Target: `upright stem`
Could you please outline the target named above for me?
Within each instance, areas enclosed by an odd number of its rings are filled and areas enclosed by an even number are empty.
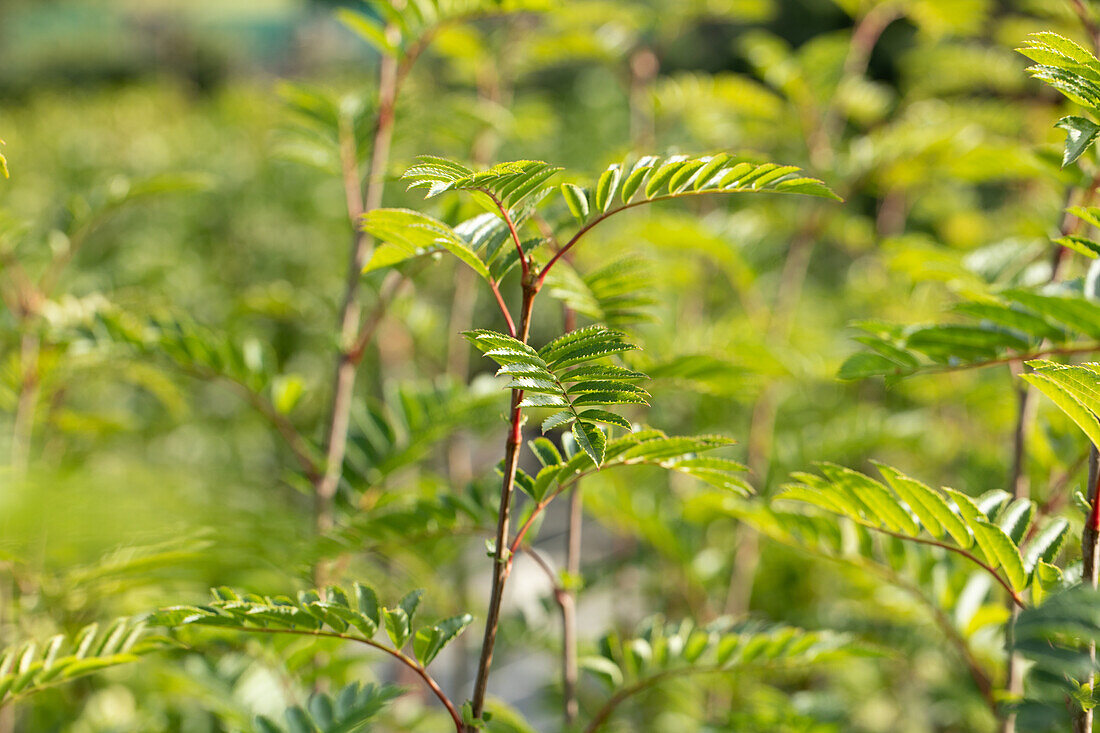
[[[341,126],[341,159],[348,214],[356,230],[350,249],[344,297],[339,317],[340,351],[337,355],[330,415],[325,440],[325,471],[315,485],[315,518],[318,532],[325,532],[333,526],[333,502],[342,472],[358,358],[354,347],[358,336],[360,315],[359,288],[361,273],[371,249],[371,239],[357,229],[361,215],[376,208],[381,204],[384,185],[384,176],[389,157],[399,76],[397,59],[383,54],[379,74],[379,108],[372,149],[365,199],[361,192],[354,132],[349,121]]]
[[[1008,489],[1016,499],[1029,497],[1030,490],[1026,467],[1027,443],[1027,434],[1034,420],[1036,405],[1033,392],[1027,383],[1023,383],[1017,390],[1018,411],[1014,429],[1012,463],[1008,483]],[[1012,696],[1020,696],[1023,691],[1023,671],[1018,657],[1011,650],[1014,644],[1014,633],[1016,621],[1020,610],[1016,605],[1008,601],[1010,616],[1006,628],[1006,648],[1010,650],[1007,657],[1006,668],[1005,690]],[[1000,733],[1015,733],[1016,715],[1010,712],[1002,718]]]
[[[472,711],[475,718],[480,718],[483,712],[488,681],[500,616],[504,587],[512,566],[512,555],[508,548],[510,508],[522,438],[522,410],[523,390],[512,390],[510,431],[506,440],[502,484],[498,516],[490,601],[486,616],[485,630],[472,701]],[[533,301],[539,289],[532,278],[524,278],[523,293],[519,325],[516,338],[524,343],[528,342]]]
[[[577,628],[575,579],[579,577],[583,522],[583,497],[581,484],[578,480],[571,494],[569,506],[569,521],[567,533],[566,572],[568,581],[558,598],[562,619],[562,673],[564,721],[568,727],[576,722],[579,712],[579,705],[577,697],[577,685],[579,677]]]
[[[478,277],[472,269],[459,265],[455,275],[453,296],[450,313],[447,359],[447,371],[457,382],[465,384],[469,376],[469,344],[461,334],[472,327],[478,292]],[[504,93],[503,79],[507,55],[509,34],[505,31],[504,49],[498,54],[495,63],[487,63],[479,70],[477,87],[479,102],[496,105],[500,104]],[[448,476],[454,488],[465,486],[474,476],[468,436],[460,433],[452,436],[448,446]],[[480,170],[489,166],[500,144],[500,136],[492,125],[486,125],[475,139],[471,152],[471,160],[475,168]],[[464,688],[469,682],[471,647],[466,636],[459,639],[455,663],[455,687]],[[470,595],[469,564],[460,559],[455,570],[455,583],[459,597],[464,607]]]
[[[1097,588],[1100,569],[1100,518],[1100,492],[1098,492],[1098,481],[1100,481],[1100,462],[1096,445],[1091,445],[1088,462],[1088,496],[1092,509],[1085,525],[1082,537],[1082,557],[1083,563],[1082,582]],[[1093,709],[1086,709],[1078,712],[1074,721],[1073,733],[1092,733]],[[1096,646],[1094,642],[1089,644],[1090,654],[1094,665],[1096,658]],[[1085,681],[1090,689],[1094,683],[1094,677],[1091,673]]]

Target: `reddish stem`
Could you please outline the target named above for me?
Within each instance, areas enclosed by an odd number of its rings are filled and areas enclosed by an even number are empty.
[[[463,733],[464,725],[460,714],[454,705],[427,671],[425,667],[399,650],[384,645],[367,638],[334,632],[314,631],[303,629],[257,628],[239,628],[240,631],[252,633],[280,634],[325,637],[357,642],[372,647],[389,655],[412,670],[432,692],[446,709],[454,724],[457,733]]]
[[[508,308],[504,301],[497,282],[490,278],[488,281],[496,301],[507,323],[509,335],[515,339],[517,336],[517,330],[515,324]]]
[[[517,251],[522,270],[523,282],[527,283],[529,272],[529,264],[522,247],[521,241],[519,237],[517,229],[507,209],[501,200],[497,198],[494,194],[484,189],[483,193],[490,197],[501,213],[503,218],[509,229],[513,241]]]
[[[502,604],[504,587],[512,567],[513,554],[505,547],[509,533],[510,509],[522,438],[522,410],[523,390],[512,390],[511,425],[505,448],[504,464],[493,562],[494,563],[490,601],[486,616],[485,630],[471,704],[474,719],[480,718],[483,712]],[[525,277],[519,332],[513,336],[526,343],[529,337],[531,315],[537,290]]]

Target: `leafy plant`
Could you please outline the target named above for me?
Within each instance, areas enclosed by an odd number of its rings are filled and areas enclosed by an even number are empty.
[[[10,416],[12,497],[4,496],[0,636],[71,626],[219,585],[211,602],[173,605],[100,634],[13,648],[0,657],[0,705],[167,645],[142,636],[141,624],[165,626],[186,643],[151,673],[122,677],[137,701],[131,727],[243,728],[290,733],[384,729],[531,732],[526,707],[493,700],[503,654],[559,656],[561,729],[944,730],[1018,730],[1091,729],[1095,679],[1094,593],[1100,562],[1100,367],[1087,361],[1100,351],[1098,163],[1100,60],[1072,38],[1100,38],[1090,5],[839,1],[795,19],[785,3],[373,0],[337,11],[342,26],[287,32],[318,57],[291,55],[297,81],[279,86],[285,116],[268,147],[272,112],[243,83],[184,102],[156,87],[128,100],[106,91],[99,124],[120,149],[59,132],[44,100],[14,116],[28,160],[3,200],[44,211],[27,227],[0,216],[0,411]],[[114,531],[176,533],[193,521],[219,527],[194,545],[106,551],[97,567],[55,571],[84,539],[65,510],[106,526],[99,544],[118,545]],[[205,191],[203,178],[103,177],[104,160],[138,160],[148,155],[219,170],[216,194],[184,208],[153,202],[161,193]],[[100,710],[92,687],[0,716],[0,731],[61,726]],[[999,42],[1039,22],[1060,29],[1024,41],[1031,75],[1068,99],[1031,93],[1019,59]],[[165,496],[147,515],[99,498],[106,486]],[[372,83],[328,72],[358,38]],[[1033,150],[1032,122],[1050,117],[1067,136],[1059,148]],[[938,489],[884,463],[863,473],[873,454],[960,489]],[[179,126],[147,138],[143,103]],[[855,316],[857,353],[843,354],[834,333]],[[57,94],[83,130],[93,103]],[[397,602],[387,605],[355,577],[371,577]],[[83,180],[108,183],[58,208]],[[539,709],[560,694],[542,673]],[[35,522],[22,502],[63,513]],[[155,569],[157,582],[122,582]]]
[[[411,591],[392,607],[381,605],[374,590],[368,586],[356,584],[351,595],[338,586],[300,592],[296,601],[285,596],[263,597],[252,594],[239,595],[226,587],[212,590],[214,600],[206,606],[179,606],[162,609],[147,619],[150,624],[169,627],[190,626],[212,626],[265,634],[291,634],[333,638],[359,643],[384,652],[407,667],[417,675],[444,706],[460,731],[463,723],[457,710],[428,673],[427,667],[445,646],[453,641],[474,620],[470,614],[464,614],[444,619],[432,625],[416,627],[414,623],[423,591]],[[363,702],[371,713],[393,695],[387,692],[379,697],[369,689]],[[380,628],[385,629],[390,645],[373,640]],[[413,656],[409,656],[403,650],[412,641]],[[314,704],[324,707],[324,700]]]
[[[306,706],[293,706],[284,713],[288,728],[281,727],[266,717],[258,717],[256,726],[258,733],[282,733],[302,730],[326,733],[352,733],[366,729],[369,724],[386,705],[402,693],[400,688],[388,685],[379,687],[371,684],[351,683],[334,695],[319,692],[311,695]]]
[[[825,465],[820,469],[824,475],[795,474],[796,483],[788,486],[776,499],[807,502],[848,518],[863,526],[896,538],[937,546],[962,555],[993,575],[1017,603],[1022,603],[1021,593],[1030,584],[1039,563],[1050,564],[1058,554],[1069,527],[1068,522],[1059,519],[1035,531],[1033,541],[1024,549],[1020,545],[1029,534],[1036,511],[1034,504],[1025,498],[1013,501],[1007,492],[993,490],[975,500],[953,489],[934,490],[889,466],[878,465],[889,486],[860,473],[836,465]]]
[[[70,639],[62,634],[56,635],[40,646],[33,641],[5,649],[0,654],[0,708],[43,690],[87,676],[107,668],[131,663],[160,646],[158,642],[145,636],[145,623],[121,617],[102,631],[97,624],[89,624]]]
[[[615,635],[606,635],[599,642],[600,655],[581,659],[582,668],[603,680],[613,693],[585,728],[586,733],[601,730],[617,708],[631,697],[665,680],[723,673],[742,667],[771,669],[820,662],[859,653],[841,637],[806,632],[793,628],[763,628],[752,624],[732,627],[721,621],[705,626],[698,626],[689,622],[667,623],[660,619],[650,619],[635,638],[620,639]]]

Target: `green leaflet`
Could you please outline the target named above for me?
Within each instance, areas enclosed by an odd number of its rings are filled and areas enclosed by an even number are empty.
[[[1053,562],[1064,542],[1069,530],[1069,521],[1060,518],[1052,521],[1035,536],[1027,548],[1024,559],[1024,570],[1032,574],[1040,564]]]
[[[1100,130],[1100,126],[1088,119],[1078,116],[1067,116],[1060,119],[1054,126],[1066,130],[1066,136],[1062,164],[1063,168],[1075,162],[1094,142]]]
[[[977,521],[970,525],[974,533],[977,544],[991,561],[990,565],[994,568],[1001,567],[1013,588],[1018,591],[1022,590],[1026,587],[1028,578],[1019,549],[1001,528],[987,522]]]
[[[989,492],[976,502],[965,494],[945,488],[940,493],[885,464],[876,464],[888,487],[860,473],[826,463],[821,468],[822,475],[799,473],[792,476],[796,483],[785,486],[776,499],[805,503],[850,519],[865,527],[890,533],[895,537],[918,539],[925,533],[943,542],[945,546],[968,552],[995,574],[998,568],[1004,573],[1004,580],[1017,594],[1028,586],[1036,563],[1055,554],[1067,527],[1062,520],[1053,521],[1040,531],[1029,547],[1026,561],[1020,547],[1035,513],[1035,506],[1028,499],[1009,502],[1006,492]]]
[[[1098,379],[1097,373],[1085,367],[1060,365],[1043,361],[1035,361],[1028,364],[1035,370],[1022,376],[1059,407],[1072,421],[1078,425],[1094,445],[1100,444],[1100,424],[1095,413]]]
[[[618,437],[607,438],[600,470],[605,471],[618,466],[645,465],[658,467],[687,475],[712,486],[744,496],[751,493],[752,489],[740,475],[747,470],[745,466],[735,461],[710,455],[701,455],[735,444],[732,440],[718,436],[668,436],[658,430],[639,430]],[[541,501],[553,488],[565,486],[596,469],[597,465],[590,454],[584,449],[563,457],[559,454],[556,462],[550,463],[557,451],[551,454],[549,442],[539,438],[531,444],[544,467],[526,486],[517,477],[517,483],[537,501]],[[577,421],[580,425],[589,424],[591,429],[596,429],[587,420]],[[580,441],[570,431],[570,435],[580,446]]]
[[[877,467],[900,498],[905,501],[927,531],[936,538],[943,537],[945,530],[960,547],[967,548],[971,542],[971,536],[966,526],[941,495],[929,487],[884,464],[875,463]]]
[[[367,0],[368,13],[354,13],[347,11],[340,13],[340,20],[361,38],[381,52],[401,58],[408,58],[408,53],[428,38],[440,27],[449,23],[512,12],[543,10],[547,4],[541,0],[417,0],[405,3],[395,3],[388,0]]]
[[[508,388],[524,391],[520,407],[552,408],[556,411],[545,419],[542,426],[544,432],[557,427],[569,426],[577,442],[596,465],[602,464],[607,437],[595,424],[602,423],[629,430],[632,426],[626,418],[601,408],[618,404],[647,404],[648,393],[632,382],[646,377],[641,373],[601,362],[606,358],[636,348],[623,340],[623,332],[596,325],[575,330],[552,341],[538,351],[504,334],[481,330],[464,334],[477,348],[500,365],[499,373],[511,376]],[[544,448],[539,458],[550,459]]]
[[[369,586],[356,584],[351,595],[337,585],[326,588],[323,595],[317,589],[302,591],[296,601],[284,596],[269,597],[252,594],[240,595],[226,588],[212,590],[214,600],[206,606],[178,606],[161,609],[146,619],[149,625],[171,627],[194,626],[213,626],[242,630],[276,629],[306,635],[333,632],[353,641],[358,640],[377,645],[372,639],[380,625],[384,627],[394,649],[399,650],[412,638],[418,659],[425,666],[472,622],[472,617],[465,613],[419,629],[415,625],[423,590],[413,590],[391,607],[381,607],[374,591]]]
[[[690,676],[697,668],[718,671],[758,668],[789,668],[867,654],[865,650],[841,635],[780,626],[769,627],[756,623],[731,624],[720,621],[704,626],[688,621],[669,623],[659,617],[644,622],[634,637],[622,638],[616,633],[605,634],[598,642],[599,654],[581,658],[580,667],[600,680],[611,695],[645,688],[663,678],[674,678],[678,675]]]
[[[601,212],[606,212],[614,200],[622,177],[622,167],[617,164],[608,168],[600,177],[597,184],[595,198],[595,207]]]
[[[430,627],[419,629],[416,633],[413,646],[415,656],[421,664],[426,666],[432,662],[442,649],[464,631],[473,622],[473,616],[469,614],[461,614],[441,621]]]
[[[500,163],[484,171],[478,172],[449,160],[433,156],[418,156],[416,164],[405,171],[401,178],[409,182],[408,189],[426,189],[428,199],[450,191],[480,191],[498,199],[506,209],[511,210],[532,199],[536,200],[549,191],[548,181],[561,170],[540,161],[513,161]]]
[[[583,189],[573,184],[562,184],[560,188],[562,195],[565,200],[570,211],[577,220],[582,223],[587,218],[589,211],[589,205],[587,195]]]
[[[1100,342],[1100,305],[1077,294],[1051,294],[1015,289],[959,305],[954,310],[970,322],[903,327],[892,327],[876,323],[863,326],[867,332],[856,339],[869,350],[851,355],[842,366],[838,376],[845,379],[860,379],[874,376],[901,377],[925,371],[967,368],[1001,363],[1006,358],[1030,359],[1029,353],[1039,352],[1039,343],[1046,339],[1052,345],[1084,350],[1089,341]],[[1060,244],[1093,253],[1091,240],[1077,237],[1059,240]],[[1069,212],[1079,216],[1090,215],[1085,209]]]
[[[143,655],[160,648],[161,643],[146,638],[146,624],[144,620],[118,618],[102,631],[96,623],[85,627],[70,640],[63,635],[54,636],[40,648],[34,640],[0,650],[0,707],[51,686],[71,681],[105,669],[136,661]]]
[[[1038,64],[1027,69],[1032,76],[1048,83],[1073,101],[1087,107],[1095,108],[1100,101],[1100,63],[1091,53],[1072,41],[1055,33],[1043,32],[1029,35],[1025,46],[1017,50]]]
[[[1070,206],[1065,209],[1066,212],[1080,219],[1087,224],[1096,227],[1100,228],[1100,208],[1094,207]]]
[[[386,55],[393,56],[397,54],[399,48],[387,37],[386,29],[372,18],[346,8],[342,8],[336,13],[339,21],[377,50]]]
[[[440,249],[450,252],[484,278],[489,280],[490,274],[488,267],[455,230],[440,221],[419,212],[407,209],[374,209],[363,216],[362,225],[363,230],[384,244],[399,251],[407,257],[416,257]],[[396,261],[393,256],[382,253],[386,265]],[[377,269],[377,265],[368,262],[365,271]]]
[[[572,425],[571,431],[578,444],[589,456],[597,466],[601,465],[604,458],[606,446],[606,437],[602,431],[592,423],[578,418]]]
[[[255,723],[259,733],[297,733],[304,730],[313,733],[350,733],[360,731],[390,703],[406,691],[395,685],[378,685],[353,682],[332,695],[319,692],[312,694],[304,707],[294,706],[283,712],[287,727],[280,726],[277,722],[264,716],[259,716]]]
[[[727,153],[694,157],[678,155],[663,159],[652,155],[642,157],[632,165],[626,161],[612,165],[598,177],[592,189],[593,210],[604,215],[613,211],[616,198],[625,206],[651,200],[703,193],[730,193],[767,191],[798,194],[840,200],[824,183],[816,179],[796,176],[800,169],[794,166],[782,166],[771,163],[755,164],[735,159]],[[562,192],[573,215],[583,223],[590,216],[586,206],[580,206],[579,201],[590,199],[584,188],[570,186],[568,192],[563,185]]]
[[[838,486],[857,502],[862,505],[863,513],[874,522],[885,526],[892,531],[913,535],[919,532],[919,527],[905,510],[890,494],[883,485],[858,472],[831,464],[823,464],[820,469],[834,484]]]
[[[1100,640],[1100,619],[1097,614],[1100,593],[1084,583],[1063,590],[1061,572],[1052,565],[1041,566],[1040,585],[1048,591],[1041,604],[1022,610],[1015,623],[1013,652],[1028,660],[1033,666],[1028,676],[1025,697],[1018,707],[1020,718],[1030,730],[1068,730],[1071,726],[1070,717],[1075,706],[1067,710],[1066,700],[1073,700],[1082,693],[1080,686],[1087,677],[1096,671],[1096,663],[1090,653],[1090,644]]]

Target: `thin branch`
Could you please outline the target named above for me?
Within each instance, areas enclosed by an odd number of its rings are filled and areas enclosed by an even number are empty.
[[[1012,588],[1005,579],[986,563],[968,551],[956,546],[935,540],[907,535],[861,522],[858,524],[872,530],[906,541],[938,547],[965,557],[985,570],[996,579],[999,584],[1006,590],[1014,603],[1021,608],[1027,607],[1019,593]]]
[[[372,341],[377,329],[385,315],[388,308],[400,292],[402,287],[410,280],[408,275],[394,270],[388,274],[382,284],[377,301],[349,352],[349,356],[357,364],[361,363],[365,351]]]
[[[937,366],[923,369],[913,374],[940,374],[958,372],[1026,361],[1053,356],[1068,356],[1089,353],[1100,352],[1100,342],[1087,344],[1075,344],[1067,346],[1045,349],[1027,353],[1016,352],[1005,356],[992,359],[951,366]]]
[[[522,244],[516,227],[507,208],[500,199],[496,197],[493,193],[487,190],[481,189],[481,192],[485,194],[492,200],[499,210],[504,220],[508,227],[519,258],[522,270],[523,281],[526,282],[529,275],[529,263],[522,247]]]
[[[631,202],[601,214],[583,226],[551,259],[542,269],[535,281],[540,288],[554,264],[574,247],[585,234],[597,225],[618,213],[640,206],[664,201],[696,196],[743,193],[744,194],[760,194],[764,193],[783,194],[788,192],[766,189],[744,189],[737,188],[729,190],[717,189],[710,189],[698,191],[684,191],[679,193],[663,195]]]
[[[236,392],[263,417],[268,420],[290,449],[306,476],[312,481],[320,478],[320,466],[313,456],[310,445],[284,414],[280,413],[263,395],[253,390],[246,384],[226,374],[207,368],[195,366],[188,366],[174,362],[170,362],[184,374],[194,378],[212,382],[221,382]]]
[[[543,572],[550,582],[555,594],[559,594],[562,590],[558,576],[545,558],[537,551],[529,545],[523,545],[517,548],[533,560],[535,563]]]
[[[471,705],[474,718],[479,719],[483,712],[503,598],[504,587],[511,570],[515,549],[508,550],[505,546],[509,533],[510,514],[522,437],[523,414],[520,405],[523,399],[524,390],[512,390],[510,430],[505,445],[504,465],[494,551],[491,593],[483,640]],[[529,336],[533,306],[538,289],[524,282],[519,331],[515,337],[527,344]]]
[[[1100,49],[1100,28],[1094,20],[1090,11],[1082,0],[1071,0],[1071,5],[1089,36],[1094,48],[1094,52]]]
[[[365,196],[361,194],[356,141],[349,122],[343,121],[340,127],[340,154],[349,218],[356,230],[350,248],[345,290],[339,320],[341,346],[336,361],[330,415],[325,437],[325,455],[324,474],[314,483],[316,529],[322,533],[333,526],[333,502],[342,472],[357,365],[351,351],[359,334],[360,306],[358,296],[362,270],[372,247],[372,241],[365,233],[358,230],[358,221],[363,214],[380,206],[393,131],[396,101],[401,81],[412,62],[407,56],[400,69],[394,57],[383,54],[379,71],[379,101]]]
[[[287,444],[306,476],[312,481],[320,477],[320,467],[316,461],[311,455],[311,451],[307,442],[288,419],[260,394],[252,390],[242,383],[230,378],[223,377],[227,384],[237,390],[264,418],[268,420]]]
[[[655,685],[669,678],[729,673],[735,670],[731,668],[716,666],[673,669],[660,672],[621,689],[612,696],[599,710],[584,729],[584,733],[595,733],[604,725],[619,705],[630,697]]]
[[[367,638],[349,635],[336,632],[314,631],[302,629],[259,628],[245,627],[239,627],[239,631],[253,633],[278,634],[332,638],[360,643],[386,653],[415,672],[438,699],[447,710],[455,725],[456,733],[462,733],[464,729],[463,719],[454,705],[427,671],[425,667],[399,650],[384,645]]]
[[[496,302],[507,323],[509,335],[513,338],[517,338],[517,330],[509,309],[504,301],[497,281],[489,277],[488,282]]]
[[[926,596],[921,588],[888,569],[874,563],[856,562],[836,557],[839,562],[843,562],[878,574],[892,584],[907,592],[927,607],[935,624],[956,649],[968,668],[970,675],[983,698],[986,702],[994,716],[999,715],[998,705],[993,690],[993,684],[973,653],[965,638],[947,615],[944,610]]]

